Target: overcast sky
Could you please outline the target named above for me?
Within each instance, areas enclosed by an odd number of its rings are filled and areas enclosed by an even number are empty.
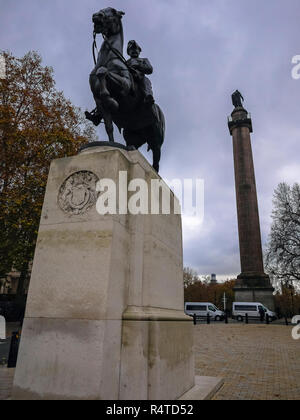
[[[227,128],[227,116],[232,112],[231,93],[238,88],[245,97],[245,106],[252,115],[254,131],[252,141],[257,182],[263,245],[266,243],[270,228],[273,190],[282,180],[291,183],[300,182],[300,81],[292,78],[292,57],[300,54],[299,30],[300,0],[117,0],[113,1],[79,0],[0,0],[0,49],[9,50],[16,56],[22,56],[29,50],[36,50],[42,55],[44,64],[54,68],[57,85],[73,103],[83,109],[93,109],[94,103],[89,89],[88,76],[93,67],[91,48],[93,27],[90,19],[93,13],[107,6],[114,7],[126,13],[123,20],[126,41],[136,39],[143,48],[143,56],[149,58],[155,69],[152,79],[156,99],[166,115],[167,129],[161,164],[161,176],[168,179],[181,178],[202,178],[205,182],[205,216],[203,224],[184,219],[184,264],[196,269],[202,274],[216,273],[220,279],[234,276],[240,273],[232,146],[232,141]],[[97,130],[100,138],[105,139],[103,128]]]

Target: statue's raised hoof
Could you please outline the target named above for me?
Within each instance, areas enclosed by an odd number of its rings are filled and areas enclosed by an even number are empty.
[[[101,99],[103,106],[111,112],[117,112],[119,109],[119,105],[117,101],[111,97],[109,96],[102,96]]]
[[[88,112],[87,110],[85,113],[86,119],[87,119],[92,122],[95,126],[98,126],[100,124],[102,120],[102,116],[98,114]]]

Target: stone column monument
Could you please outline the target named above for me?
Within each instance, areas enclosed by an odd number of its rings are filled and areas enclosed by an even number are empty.
[[[234,108],[228,123],[230,133],[233,138],[233,144],[235,179],[238,222],[240,251],[241,269],[242,271],[237,280],[235,290],[235,301],[260,302],[272,309],[274,308],[273,289],[270,282],[269,276],[265,274],[264,269],[258,206],[255,176],[251,143],[252,123],[250,114],[244,108],[242,102],[243,98],[237,90],[232,97]]]

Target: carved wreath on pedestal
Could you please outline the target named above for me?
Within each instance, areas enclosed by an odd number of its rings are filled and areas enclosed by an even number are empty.
[[[92,206],[96,205],[98,194],[96,190],[96,185],[99,179],[94,173],[87,171],[81,171],[73,174],[67,178],[60,188],[58,196],[58,203],[61,209],[65,212],[72,215],[78,215],[86,213]]]

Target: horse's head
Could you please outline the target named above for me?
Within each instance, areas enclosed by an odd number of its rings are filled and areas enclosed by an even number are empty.
[[[125,13],[121,11],[117,11],[117,10],[110,7],[103,9],[93,15],[94,31],[95,33],[100,34],[100,33],[108,37],[115,34],[119,33],[121,31],[122,27],[121,19]]]

